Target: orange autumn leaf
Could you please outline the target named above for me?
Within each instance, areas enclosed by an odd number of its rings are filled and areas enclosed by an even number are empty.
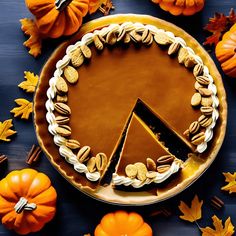
[[[216,229],[209,228],[211,227],[201,228],[202,234],[202,236],[232,236],[234,233],[234,226],[231,222],[231,220],[229,216],[227,220],[226,220],[224,225],[223,227],[222,221],[218,217],[214,215],[212,218],[214,227]]]
[[[28,47],[30,50],[29,49],[29,54],[34,55],[32,56],[36,57],[41,54],[42,43],[42,39],[38,29],[34,21],[34,20],[26,18],[20,20],[22,26],[21,27],[22,31],[27,35],[29,36],[29,40],[28,38],[24,43],[24,46]]]
[[[230,195],[232,193],[236,193],[236,172],[235,172],[232,174],[228,172],[227,173],[223,173],[224,177],[225,175],[225,180],[228,184],[222,187],[221,190],[228,191],[229,191]]]
[[[11,141],[8,137],[16,133],[16,131],[12,130],[11,127],[13,126],[12,121],[12,119],[7,119],[9,120],[6,120],[2,122],[0,122],[0,140],[8,142]]]
[[[32,93],[34,92],[37,85],[39,79],[38,75],[33,75],[35,74],[29,71],[24,71],[24,75],[25,75],[24,77],[26,80],[20,83],[18,86],[19,87],[26,91],[27,92]]]
[[[225,32],[228,31],[233,24],[236,23],[236,16],[234,10],[235,9],[231,9],[228,16],[226,16],[222,13],[220,13],[216,12],[214,16],[215,17],[210,18],[208,24],[203,29],[211,33],[212,35],[206,38],[205,42],[202,44],[207,45],[215,45],[215,47],[220,40]]]
[[[180,211],[184,214],[179,217],[182,219],[191,222],[193,222],[199,219],[201,219],[202,215],[202,211],[201,210],[203,202],[204,201],[199,201],[199,199],[197,195],[195,195],[194,198],[191,203],[191,207],[190,207],[185,203],[182,201],[180,201],[180,205],[178,206],[180,210]]]
[[[91,14],[97,11],[102,4],[106,4],[107,0],[90,0],[89,3],[89,14]]]
[[[14,117],[22,116],[21,117],[21,119],[28,119],[30,114],[32,113],[33,106],[32,103],[25,99],[23,99],[19,98],[21,99],[16,99],[15,101],[19,106],[14,108],[9,112],[14,113]]]

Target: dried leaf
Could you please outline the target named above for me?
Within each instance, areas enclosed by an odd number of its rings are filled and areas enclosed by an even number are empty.
[[[206,38],[205,42],[202,44],[207,45],[216,45],[221,39],[224,33],[229,30],[232,25],[236,22],[236,17],[233,7],[230,11],[228,16],[226,16],[222,13],[221,13],[216,12],[214,16],[215,17],[210,18],[208,23],[204,28],[204,30],[208,31],[213,34],[212,35]]]
[[[210,44],[210,45],[214,44],[216,45],[219,41],[223,33],[227,28],[227,22],[228,22],[227,18],[224,14],[220,13],[215,13],[215,15],[214,17],[209,19],[209,23],[204,27],[204,29],[212,33],[213,35],[207,38],[207,39],[203,44],[205,45]]]
[[[229,216],[225,223],[224,227],[222,224],[222,220],[221,220],[216,216],[214,215],[212,218],[214,227],[216,229],[209,228],[211,227],[201,228],[202,234],[202,236],[230,236],[234,234],[234,227]]]
[[[232,25],[236,23],[236,16],[235,12],[233,8],[231,8],[228,18],[228,19],[230,23],[230,25]]]
[[[29,49],[29,54],[34,55],[32,56],[36,57],[41,54],[42,43],[42,39],[40,34],[38,28],[35,23],[34,20],[26,18],[20,20],[22,26],[21,27],[22,31],[27,35],[30,36],[29,39],[24,42],[24,46],[28,47],[30,50]]]
[[[230,195],[232,193],[236,193],[236,172],[235,172],[232,174],[228,172],[227,173],[223,173],[224,177],[225,175],[225,180],[228,184],[221,188],[221,190],[228,191],[229,191]]]
[[[38,75],[33,75],[35,74],[29,71],[25,71],[24,74],[25,76],[23,77],[27,80],[25,81],[24,81],[17,86],[19,87],[26,91],[27,92],[32,93],[34,92],[39,79]]]
[[[197,194],[196,196],[195,194],[194,198],[191,203],[191,207],[188,207],[188,205],[182,201],[180,201],[180,205],[178,206],[180,210],[184,215],[181,215],[180,218],[187,221],[192,222],[197,221],[195,220],[201,219],[202,215],[202,211],[201,210],[203,202],[204,201],[199,201]]]
[[[32,109],[33,107],[32,102],[27,101],[29,100],[23,99],[19,98],[21,99],[16,99],[15,101],[19,106],[20,107],[16,107],[11,110],[11,113],[14,113],[14,117],[22,116],[21,117],[21,119],[28,119],[30,114],[32,113]]]
[[[91,14],[95,12],[99,9],[99,6],[100,8],[102,4],[106,4],[106,1],[108,0],[90,0],[89,3],[89,14]]]
[[[12,140],[8,139],[8,137],[16,133],[16,131],[15,131],[11,129],[9,129],[13,126],[12,121],[12,119],[7,119],[9,120],[6,120],[2,122],[0,122],[0,140],[9,142],[10,141]]]

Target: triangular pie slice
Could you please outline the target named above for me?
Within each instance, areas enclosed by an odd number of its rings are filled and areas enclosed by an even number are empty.
[[[181,166],[181,160],[178,159],[168,151],[168,148],[160,141],[158,139],[149,127],[134,113],[133,113],[127,130],[122,149],[120,155],[119,161],[116,168],[116,173],[114,173],[112,179],[114,185],[120,185],[131,186],[135,188],[140,188],[147,184],[154,183],[159,183],[163,182],[169,178],[169,177],[180,170]]]

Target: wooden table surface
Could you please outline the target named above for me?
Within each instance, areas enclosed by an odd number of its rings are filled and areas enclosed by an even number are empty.
[[[196,225],[181,220],[177,217],[180,213],[177,208],[180,200],[190,201],[193,198],[194,194],[198,194],[200,198],[204,200],[203,217],[199,222],[200,226],[204,227],[211,224],[211,217],[215,214],[224,220],[230,215],[233,223],[236,225],[236,196],[230,195],[219,190],[224,184],[224,177],[221,172],[236,172],[236,98],[235,94],[236,88],[236,80],[230,79],[222,75],[227,94],[228,106],[228,123],[226,135],[223,145],[216,159],[212,165],[201,178],[185,191],[176,197],[161,204],[156,204],[151,206],[139,207],[128,207],[114,206],[97,201],[88,197],[81,193],[69,184],[51,165],[43,153],[41,156],[41,161],[34,167],[38,170],[43,172],[49,176],[58,193],[57,213],[53,221],[46,225],[40,232],[32,235],[69,235],[71,236],[76,235],[81,236],[86,233],[92,233],[95,227],[105,213],[120,209],[139,212],[152,227],[155,235],[161,236],[184,235],[192,236],[201,235]],[[44,44],[42,54],[37,60],[29,55],[26,48],[22,45],[26,38],[21,31],[19,19],[32,16],[26,8],[23,0],[0,0],[0,30],[1,34],[0,39],[0,122],[13,117],[9,111],[15,106],[14,100],[21,97],[32,101],[32,95],[26,93],[16,86],[23,80],[24,71],[31,71],[38,74],[49,56],[62,40],[51,40]],[[157,5],[152,4],[150,0],[113,0],[116,8],[111,14],[124,13],[149,14],[171,22],[183,28],[201,43],[207,35],[203,30],[203,26],[208,22],[209,17],[212,17],[216,11],[227,14],[232,6],[236,8],[236,0],[207,0],[203,11],[191,17],[174,17],[160,9]],[[37,144],[32,118],[28,121],[24,121],[19,119],[13,119],[14,127],[17,132],[10,143],[0,143],[0,154],[5,154],[9,157],[8,166],[4,169],[0,169],[0,178],[4,177],[10,171],[16,169],[26,168],[25,158],[27,153],[33,144]],[[172,216],[168,218],[161,216],[149,217],[149,214],[161,206],[167,206],[171,208],[173,212]],[[210,206],[210,198],[215,195],[219,197],[225,202],[225,207],[221,210],[216,210]],[[0,224],[0,236],[4,236],[15,235],[15,233],[8,231]],[[99,12],[91,17],[86,17],[85,21],[102,16]],[[210,53],[215,61],[214,53]]]

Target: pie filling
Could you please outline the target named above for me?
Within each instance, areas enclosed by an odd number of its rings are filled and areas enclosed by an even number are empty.
[[[151,183],[162,183],[182,168],[182,163],[190,152],[202,153],[208,148],[208,142],[213,138],[213,130],[219,115],[217,108],[219,104],[216,87],[207,67],[203,63],[202,59],[194,53],[193,49],[189,48],[183,39],[175,36],[171,33],[150,25],[128,22],[120,25],[114,24],[84,35],[81,40],[67,48],[66,55],[57,63],[54,75],[50,80],[47,95],[48,99],[46,103],[48,127],[49,132],[54,136],[54,142],[59,148],[60,155],[80,173],[85,175],[88,180],[95,182],[100,181],[106,177],[108,172],[112,169],[112,184],[117,185],[127,185],[136,188],[140,188]]]

